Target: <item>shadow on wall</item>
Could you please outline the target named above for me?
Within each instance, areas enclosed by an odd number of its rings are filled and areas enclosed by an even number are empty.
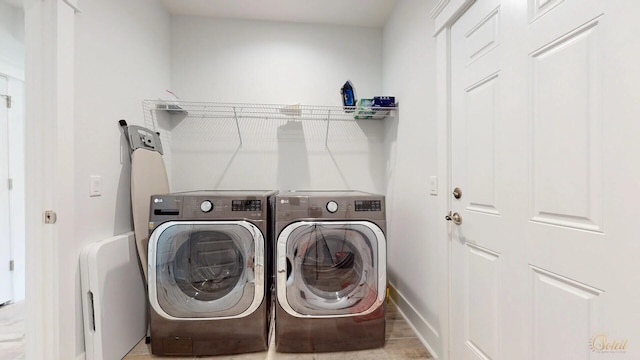
[[[354,189],[382,193],[386,193],[385,166],[387,162],[387,157],[385,149],[385,126],[386,120],[361,119],[357,120],[332,123],[328,133],[328,141],[326,150],[329,154],[334,167],[334,174],[339,174],[342,184],[348,189]]]
[[[384,193],[384,180],[381,166],[383,157],[381,142],[384,137],[382,121],[364,119],[360,120],[334,123],[329,129],[326,149],[335,167],[334,174],[338,174],[345,189],[364,190],[380,193]],[[368,188],[361,188],[364,184]],[[360,184],[354,187],[354,183]]]
[[[327,149],[326,149],[331,158],[336,170],[345,186],[346,189],[351,189],[351,186],[348,181],[347,178],[341,168],[334,154],[331,150],[329,146]]]
[[[377,120],[373,123],[365,121],[358,122],[359,126],[369,141],[368,144],[369,168],[371,172],[371,177],[374,181],[373,185],[375,189],[374,192],[381,194],[387,194],[388,179],[386,176],[387,165],[389,162],[389,153],[386,149],[386,140],[387,136],[386,131],[387,122],[393,118],[388,118],[383,120]]]
[[[294,189],[306,189],[310,188],[310,182],[308,152],[306,145],[302,121],[287,121],[286,123],[278,127],[277,131],[278,147],[278,156],[277,183],[281,190]]]
[[[385,166],[388,160],[385,149],[385,120],[333,121],[329,124],[323,121],[244,119],[237,124],[233,119],[209,119],[192,117],[166,132],[167,141],[162,140],[167,164],[167,154],[172,157],[172,191],[187,191],[197,189],[213,189],[272,188],[283,190],[294,189],[342,189],[349,188],[386,193]]]
[[[214,189],[219,189],[224,179],[230,168],[236,157],[242,146],[242,145],[243,144],[239,143],[236,148],[231,155],[220,175],[213,188]]]
[[[401,109],[395,109],[395,116],[389,117],[385,120],[385,127],[384,132],[385,136],[383,153],[386,154],[384,171],[387,200],[387,206],[389,209],[389,198],[393,196],[394,185],[393,182],[394,177],[393,177],[396,165],[396,154],[398,131],[398,125],[400,121]]]

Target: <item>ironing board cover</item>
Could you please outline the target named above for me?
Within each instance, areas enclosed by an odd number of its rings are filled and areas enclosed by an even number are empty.
[[[169,186],[167,174],[164,162],[160,153],[156,151],[149,150],[142,148],[138,148],[133,151],[131,159],[131,197],[134,229],[137,249],[145,279],[147,279],[147,254],[149,234],[149,226],[148,228],[150,205],[150,197],[153,195],[169,193]]]

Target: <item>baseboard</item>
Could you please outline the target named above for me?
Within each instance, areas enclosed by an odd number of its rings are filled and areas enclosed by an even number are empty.
[[[390,283],[390,298],[395,304],[399,312],[409,324],[416,334],[419,339],[427,349],[434,359],[440,359],[440,354],[435,349],[441,349],[440,344],[436,345],[435,342],[440,342],[440,335],[436,329],[421,315],[416,310],[410,302]],[[434,342],[435,347],[429,342]]]

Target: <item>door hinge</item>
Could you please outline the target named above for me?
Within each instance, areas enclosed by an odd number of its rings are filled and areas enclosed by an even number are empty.
[[[57,216],[55,212],[50,210],[46,210],[44,214],[44,220],[45,224],[52,224],[56,223],[57,219]]]
[[[9,269],[10,271],[14,271],[14,260],[10,260],[9,265]]]
[[[14,179],[10,178],[8,180],[8,189],[11,190],[13,189],[13,180]]]
[[[12,100],[11,96],[2,94],[0,94],[0,96],[1,96],[5,97],[6,105],[7,108],[10,109],[12,104]]]

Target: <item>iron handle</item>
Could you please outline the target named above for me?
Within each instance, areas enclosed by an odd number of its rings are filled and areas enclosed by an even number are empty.
[[[449,212],[445,217],[446,220],[448,221],[452,221],[454,224],[459,225],[462,223],[462,217],[457,212],[453,213],[450,210]]]

